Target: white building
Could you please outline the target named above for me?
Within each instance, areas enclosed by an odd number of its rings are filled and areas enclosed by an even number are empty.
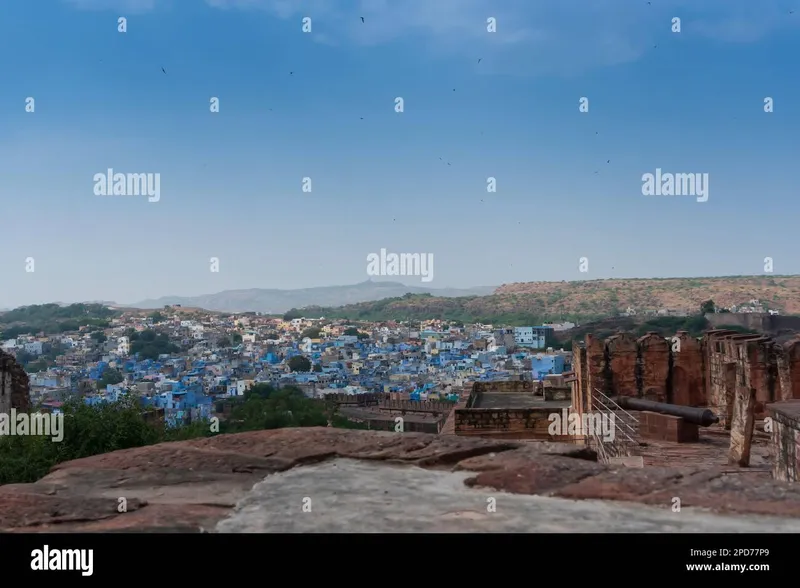
[[[35,341],[35,342],[26,343],[24,346],[24,350],[28,353],[35,355],[42,355],[43,351],[43,346],[42,342]]]
[[[514,327],[514,342],[518,345],[532,345],[534,342],[534,332],[533,327]]]

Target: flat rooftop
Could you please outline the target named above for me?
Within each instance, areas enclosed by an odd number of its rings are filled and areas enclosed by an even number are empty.
[[[559,410],[563,408],[569,408],[571,405],[571,401],[546,401],[540,396],[535,396],[530,393],[524,393],[494,392],[488,391],[482,393],[476,403],[472,408],[487,409],[519,409],[542,408],[550,408]]]

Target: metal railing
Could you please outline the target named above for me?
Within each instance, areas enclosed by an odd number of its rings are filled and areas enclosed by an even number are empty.
[[[622,408],[612,399],[599,390],[594,388],[591,398],[593,411],[601,413],[605,419],[610,419],[613,415],[614,433],[612,441],[606,441],[593,431],[588,440],[591,447],[597,451],[599,461],[607,463],[611,458],[636,456],[639,452],[638,429],[638,420]]]

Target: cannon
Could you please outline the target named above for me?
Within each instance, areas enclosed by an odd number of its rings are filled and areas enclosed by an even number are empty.
[[[682,406],[629,397],[618,397],[614,400],[621,408],[630,410],[641,411],[648,411],[683,418],[686,422],[706,427],[719,422],[719,417],[708,409]]]

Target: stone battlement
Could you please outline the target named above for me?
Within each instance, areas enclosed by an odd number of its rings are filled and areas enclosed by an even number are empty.
[[[590,410],[591,390],[597,389],[608,396],[628,396],[687,406],[708,407],[720,415],[721,421],[729,428],[733,413],[733,404],[737,388],[755,390],[755,414],[763,415],[767,403],[800,398],[800,339],[782,345],[767,336],[743,334],[726,330],[711,330],[698,340],[682,330],[669,340],[653,332],[637,339],[627,332],[602,340],[587,334],[584,344],[574,347],[574,368],[577,380],[575,389],[576,405]]]

